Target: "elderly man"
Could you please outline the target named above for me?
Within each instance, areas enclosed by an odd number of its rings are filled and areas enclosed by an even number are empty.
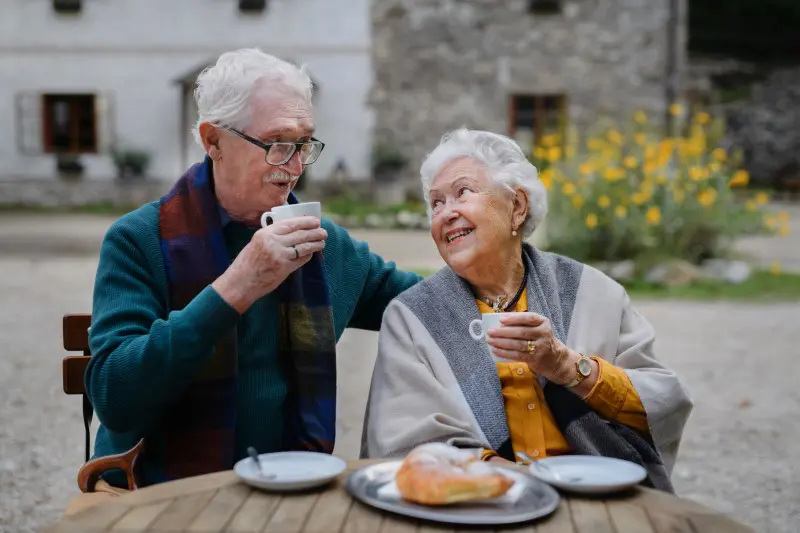
[[[93,354],[85,378],[87,390],[101,424],[97,436],[95,456],[123,453],[144,437],[145,450],[140,459],[140,483],[146,485],[230,468],[252,446],[262,453],[293,449],[333,452],[335,433],[336,366],[335,344],[346,327],[377,330],[385,307],[396,296],[422,279],[417,275],[398,271],[330,221],[300,216],[260,228],[260,216],[276,206],[297,202],[292,191],[305,166],[314,163],[325,145],[314,136],[310,78],[299,68],[255,49],[246,49],[223,54],[215,65],[199,75],[195,94],[200,115],[195,134],[208,156],[189,169],[165,197],[125,215],[109,229],[102,246],[95,285],[90,343]],[[126,486],[125,476],[118,472],[106,473],[101,491]]]

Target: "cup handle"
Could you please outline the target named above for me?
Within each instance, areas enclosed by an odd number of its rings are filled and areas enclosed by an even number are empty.
[[[262,214],[261,219],[261,225],[262,227],[266,227],[270,224],[268,224],[268,220],[272,218],[272,213],[270,212],[266,212]],[[270,221],[274,223],[274,220]]]
[[[470,336],[475,340],[478,341],[482,340],[484,336],[484,332],[482,330],[482,322],[480,319],[476,319],[471,321],[468,328]],[[475,332],[475,325],[478,329],[478,333]]]

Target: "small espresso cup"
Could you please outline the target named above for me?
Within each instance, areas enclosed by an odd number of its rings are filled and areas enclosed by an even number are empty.
[[[272,211],[263,213],[261,217],[261,226],[265,227],[275,222],[301,216],[313,216],[317,218],[321,218],[321,206],[320,202],[304,202],[306,203],[289,204],[278,206],[272,209]]]
[[[501,326],[501,319],[505,316],[512,314],[513,313],[487,313],[481,315],[481,319],[476,319],[471,322],[468,329],[470,336],[477,341],[485,340],[488,330]],[[494,361],[508,361],[510,360],[502,358],[491,354]]]

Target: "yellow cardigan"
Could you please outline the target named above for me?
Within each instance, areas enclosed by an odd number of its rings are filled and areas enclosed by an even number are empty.
[[[570,447],[557,425],[545,401],[542,387],[526,363],[497,362],[496,366],[501,382],[507,420],[514,453],[522,451],[533,458],[539,459],[551,455],[567,454],[571,452]],[[638,395],[626,373],[621,369],[598,357],[591,357],[599,364],[599,374],[597,382],[584,400],[589,406],[606,419],[617,421],[645,435],[649,433],[645,410]],[[527,296],[524,290],[516,306],[514,312],[527,312]],[[482,301],[476,300],[481,313],[492,313],[493,309]],[[485,460],[497,454],[491,450],[485,450],[481,456]]]

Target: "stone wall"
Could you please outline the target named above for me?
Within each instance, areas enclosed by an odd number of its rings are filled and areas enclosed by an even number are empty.
[[[422,157],[433,148],[445,131],[464,125],[508,134],[510,94],[566,94],[570,122],[580,125],[591,121],[600,110],[619,115],[642,107],[661,116],[665,107],[665,89],[667,64],[669,0],[563,0],[561,14],[537,15],[527,14],[527,0],[504,0],[501,8],[496,0],[375,0],[372,7],[375,80],[370,100],[376,111],[376,142],[393,144],[411,155],[411,167],[415,172]],[[679,19],[678,73],[685,62],[685,8]]]
[[[751,97],[727,111],[727,135],[729,143],[744,150],[745,164],[755,182],[779,186],[781,181],[789,179],[800,180],[800,66],[774,72],[762,83],[753,89]]]

